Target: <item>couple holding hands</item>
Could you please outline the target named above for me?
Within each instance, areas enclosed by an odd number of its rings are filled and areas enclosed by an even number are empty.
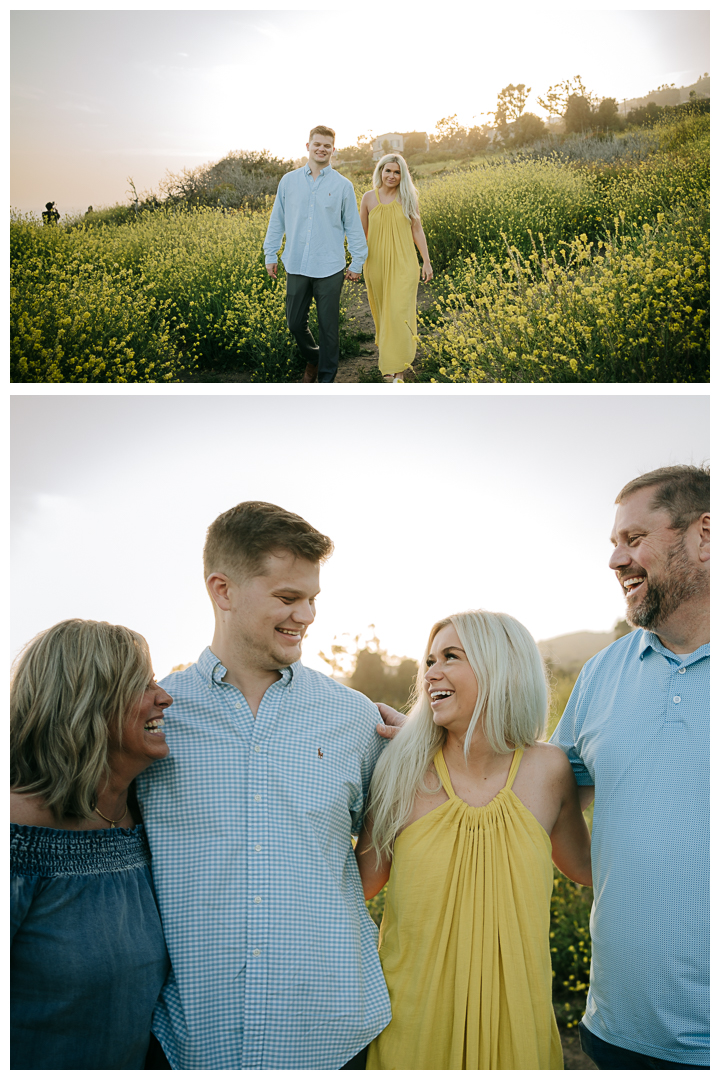
[[[573,880],[595,885],[591,986],[580,1032],[583,1047],[601,1069],[703,1069],[708,1061],[709,472],[676,465],[636,478],[618,494],[610,564],[627,599],[627,621],[637,628],[586,663],[550,745],[544,739],[549,694],[543,662],[530,632],[511,616],[474,609],[438,620],[430,629],[408,718],[301,664],[302,640],[314,620],[321,564],[333,553],[332,541],[294,513],[264,502],[241,502],[211,523],[204,548],[204,577],[215,615],[214,637],[196,663],[156,684],[145,640],[125,627],[74,619],[43,632],[23,651],[13,676],[11,717],[12,1065],[13,1069],[558,1069],[564,1061],[553,1009],[549,925],[554,863]],[[389,882],[380,939],[363,903]],[[580,809],[595,799],[591,865],[591,841]]]
[[[372,315],[375,323],[380,369],[387,382],[403,382],[403,372],[410,368],[416,352],[417,330],[416,304],[418,280],[429,281],[433,275],[418,207],[418,195],[403,157],[388,153],[377,162],[370,190],[363,195],[359,215],[353,184],[331,167],[335,136],[333,129],[319,125],[310,131],[307,164],[281,177],[264,243],[266,268],[271,277],[277,277],[277,254],[285,236],[283,259],[287,281],[286,313],[289,327],[307,364],[302,382],[334,382],[339,360],[339,303],[343,280],[358,281],[364,272]],[[313,297],[316,302],[320,341],[316,343],[308,325],[308,313]],[[346,272],[345,237],[353,260]],[[414,249],[418,247],[423,261],[421,272]]]

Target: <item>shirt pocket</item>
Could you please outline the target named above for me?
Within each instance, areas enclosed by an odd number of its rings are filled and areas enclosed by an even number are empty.
[[[339,191],[330,191],[325,194],[323,200],[323,211],[325,219],[332,228],[342,230],[342,193]]]

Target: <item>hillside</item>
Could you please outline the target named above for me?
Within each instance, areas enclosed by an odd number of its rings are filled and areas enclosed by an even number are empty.
[[[583,664],[594,655],[609,645],[616,639],[613,631],[608,633],[583,631],[570,634],[563,635],[537,643],[540,651],[544,658],[558,668],[568,671],[579,671]]]

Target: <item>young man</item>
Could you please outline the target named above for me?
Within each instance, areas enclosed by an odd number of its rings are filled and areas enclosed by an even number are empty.
[[[306,165],[283,176],[279,184],[264,244],[267,271],[273,279],[277,277],[277,257],[284,235],[286,240],[282,258],[287,278],[286,314],[289,327],[307,364],[302,382],[334,382],[339,360],[339,303],[343,280],[359,281],[367,253],[367,246],[358,211],[354,188],[349,180],[333,170],[331,160],[334,149],[335,133],[331,128],[320,126],[312,129],[307,145],[308,161]],[[313,297],[316,302],[319,330],[319,346],[315,341],[308,325],[308,313]],[[346,236],[352,260],[347,273],[344,241]]]
[[[390,1021],[389,1001],[377,953],[377,931],[366,910],[350,836],[358,833],[370,779],[383,744],[376,731],[377,709],[368,699],[300,663],[303,636],[314,619],[320,565],[332,553],[332,542],[301,518],[269,503],[245,502],[222,514],[209,528],[204,553],[205,580],[215,613],[215,636],[196,664],[162,681],[174,700],[165,718],[169,756],[150,769],[137,791],[153,855],[153,876],[173,969],[155,1011],[154,1030],[172,1069],[364,1069],[364,1048]]]

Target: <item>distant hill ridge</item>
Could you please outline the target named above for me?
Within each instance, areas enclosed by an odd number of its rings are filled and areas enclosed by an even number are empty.
[[[579,670],[587,660],[617,639],[614,631],[603,633],[597,632],[582,631],[563,635],[537,643],[542,656],[556,667],[565,670],[572,671]]]

